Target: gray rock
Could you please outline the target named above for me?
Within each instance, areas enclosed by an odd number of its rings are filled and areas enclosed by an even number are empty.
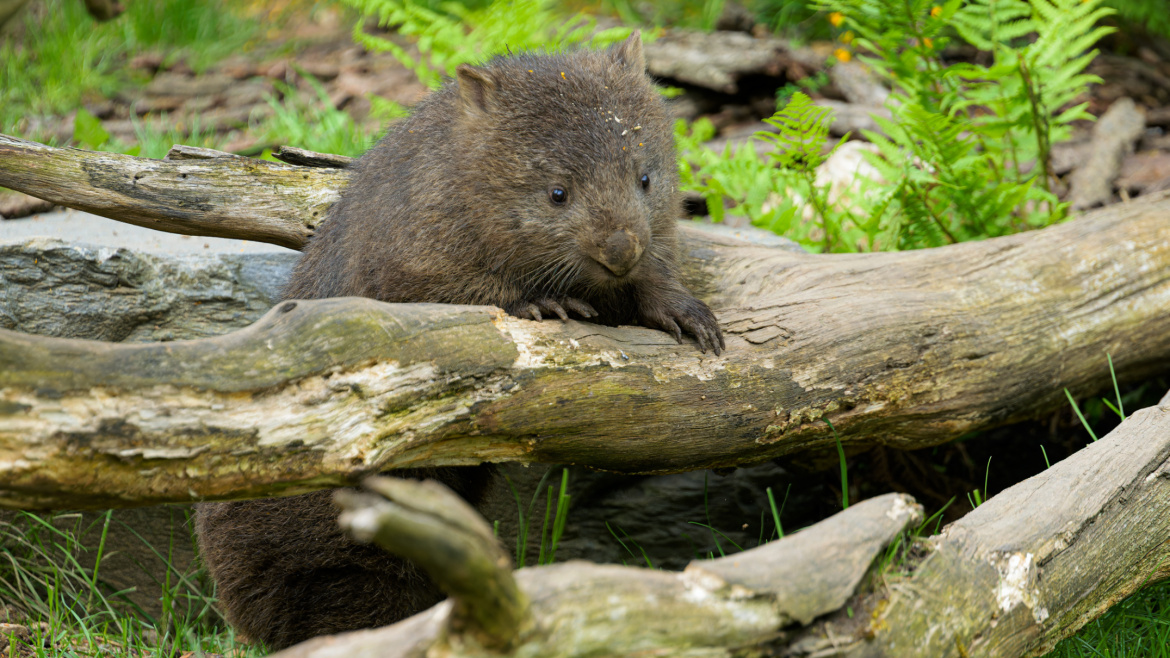
[[[197,338],[225,333],[252,323],[277,301],[280,285],[296,262],[296,254],[214,254],[168,258],[125,249],[67,244],[61,240],[37,238],[23,243],[0,245],[0,328],[34,334],[111,341],[153,341]]]

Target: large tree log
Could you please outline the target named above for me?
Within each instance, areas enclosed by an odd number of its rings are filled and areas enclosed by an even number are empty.
[[[281,307],[244,331],[200,341],[130,346],[0,334],[0,505],[96,507],[287,493],[354,482],[372,470],[502,460],[573,463],[627,472],[660,472],[733,465],[834,445],[829,418],[848,448],[882,443],[908,448],[939,444],[961,434],[1037,414],[1065,403],[1063,387],[1083,395],[1108,381],[1103,355],[1110,353],[1122,378],[1165,372],[1170,350],[1170,196],[1164,193],[1037,232],[916,252],[815,256],[758,247],[684,231],[686,283],[715,308],[729,340],[724,357],[704,355],[653,330],[517,320],[492,309],[431,305],[386,305],[366,300],[321,301]],[[253,199],[271,199],[298,227],[323,188],[320,180],[299,191],[271,192],[272,178],[238,157],[198,160],[207,180],[249,193],[217,197],[171,226],[201,232],[199,221],[220,216],[243,218]],[[72,169],[41,164],[42,172],[84,171],[91,155],[104,163],[100,178],[44,178],[66,205],[110,193],[100,184],[134,179],[139,160],[69,151]],[[159,177],[150,200],[118,195],[136,219],[176,214],[163,203],[192,181]],[[30,155],[17,145],[0,162],[0,174],[61,157],[58,150]],[[283,184],[322,170],[292,167]]]
[[[1007,489],[937,535],[918,543],[924,555],[886,572],[874,556],[899,531],[922,518],[908,497],[891,494],[871,499],[785,539],[718,560],[693,562],[682,574],[575,562],[516,571],[519,586],[532,602],[533,625],[517,638],[516,646],[495,656],[674,655],[714,657],[750,655],[883,657],[888,658],[967,658],[1041,655],[1122,598],[1144,586],[1170,576],[1170,448],[1170,394],[1159,406],[1139,411],[1104,438],[1044,472]],[[445,603],[401,623],[384,628],[315,639],[278,654],[282,658],[324,658],[328,656],[467,656],[487,655],[452,627],[452,605]],[[393,519],[386,519],[385,533],[393,533]],[[456,607],[469,599],[455,597]]]

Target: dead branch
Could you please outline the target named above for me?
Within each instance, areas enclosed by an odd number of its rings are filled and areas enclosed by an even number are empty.
[[[183,147],[175,160],[161,160],[68,148],[60,149],[0,134],[0,185],[58,204],[148,228],[175,233],[256,240],[301,249],[348,179],[345,170],[314,167],[298,167],[224,153]]]
[[[275,655],[284,658],[321,658],[334,655],[383,657],[437,655],[464,656],[643,656],[647,655],[730,656],[731,652],[784,639],[789,625],[804,623],[841,607],[852,596],[881,550],[900,532],[922,520],[921,508],[906,495],[888,494],[861,503],[789,537],[723,559],[692,562],[683,573],[576,562],[524,569],[514,572],[521,589],[532,602],[533,623],[508,652],[489,653],[455,626],[452,602],[446,602],[394,626],[314,639]]]
[[[1069,458],[995,496],[968,515],[920,545],[926,555],[889,571],[874,557],[901,530],[921,521],[921,511],[908,497],[891,494],[869,500],[779,542],[717,560],[692,562],[682,574],[574,562],[517,571],[518,583],[532,601],[533,627],[505,656],[647,655],[736,656],[767,649],[768,655],[924,658],[963,658],[1042,655],[1118,601],[1146,585],[1170,576],[1170,442],[1170,403],[1134,413],[1113,432]],[[485,655],[451,626],[451,605],[447,602],[391,627],[314,639],[277,655],[283,658],[314,658],[337,655],[368,656]]]
[[[1107,436],[1043,472],[996,495],[929,541],[930,552],[909,577],[891,579],[884,603],[870,602],[872,624],[852,637],[850,649],[835,655],[901,658],[1039,656],[1132,593],[1170,575],[1170,436],[1170,399],[1158,406],[1138,411]],[[823,626],[812,633],[825,637]]]
[[[342,511],[339,521],[344,530],[360,542],[372,542],[423,567],[449,596],[451,603],[449,622],[451,630],[461,635],[463,641],[492,650],[507,650],[515,645],[521,633],[531,629],[531,620],[528,598],[520,591],[512,574],[512,563],[485,520],[459,496],[436,481],[421,482],[373,476],[362,483],[371,493],[358,493],[344,488],[334,495]]]

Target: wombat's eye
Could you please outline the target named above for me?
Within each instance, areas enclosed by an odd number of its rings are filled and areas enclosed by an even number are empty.
[[[650,178],[647,174],[643,174],[640,179],[641,186],[644,191],[648,190],[650,185]]]
[[[567,202],[568,195],[567,191],[560,187],[553,187],[549,193],[549,198],[551,202],[557,205],[562,205]]]

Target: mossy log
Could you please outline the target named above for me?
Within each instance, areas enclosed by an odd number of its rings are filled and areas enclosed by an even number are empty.
[[[532,622],[520,627],[509,651],[485,652],[474,635],[460,633],[453,610],[474,603],[475,597],[459,597],[393,626],[311,640],[279,654],[280,658],[324,658],[328,656],[633,656],[656,655],[718,657],[770,655],[857,658],[982,658],[1042,655],[1119,600],[1148,584],[1170,576],[1170,449],[1170,397],[1158,406],[1138,411],[1107,436],[1047,470],[996,495],[938,535],[916,542],[917,549],[905,564],[875,559],[897,534],[921,521],[921,510],[909,497],[893,494],[870,499],[780,541],[717,560],[693,562],[681,573],[573,562],[520,570],[514,576],[531,603]],[[385,516],[384,533],[394,533],[395,521]],[[499,580],[503,576],[478,574],[482,580]],[[443,542],[442,528],[432,541]]]
[[[748,463],[782,455],[834,448],[831,420],[847,450],[883,443],[906,449],[934,445],[973,431],[1043,413],[1065,403],[1063,388],[1086,395],[1108,382],[1107,353],[1123,379],[1166,372],[1170,350],[1170,193],[1163,193],[1039,231],[921,251],[843,255],[804,255],[684,230],[684,279],[716,311],[729,343],[723,356],[706,355],[645,328],[518,320],[490,307],[385,304],[356,298],[283,304],[246,329],[202,340],[129,345],[0,333],[0,505],[19,507],[103,507],[297,493],[360,481],[366,474],[395,468],[500,461],[569,463],[626,472],[668,472]],[[216,218],[231,217],[233,235],[296,245],[344,179],[345,170],[261,164],[232,156],[170,163],[9,142],[0,151],[0,184],[143,224],[165,220],[169,230],[202,234],[225,230]],[[160,170],[147,197],[126,192],[140,171]],[[252,225],[253,203],[266,209]],[[203,202],[191,212],[197,189]]]

